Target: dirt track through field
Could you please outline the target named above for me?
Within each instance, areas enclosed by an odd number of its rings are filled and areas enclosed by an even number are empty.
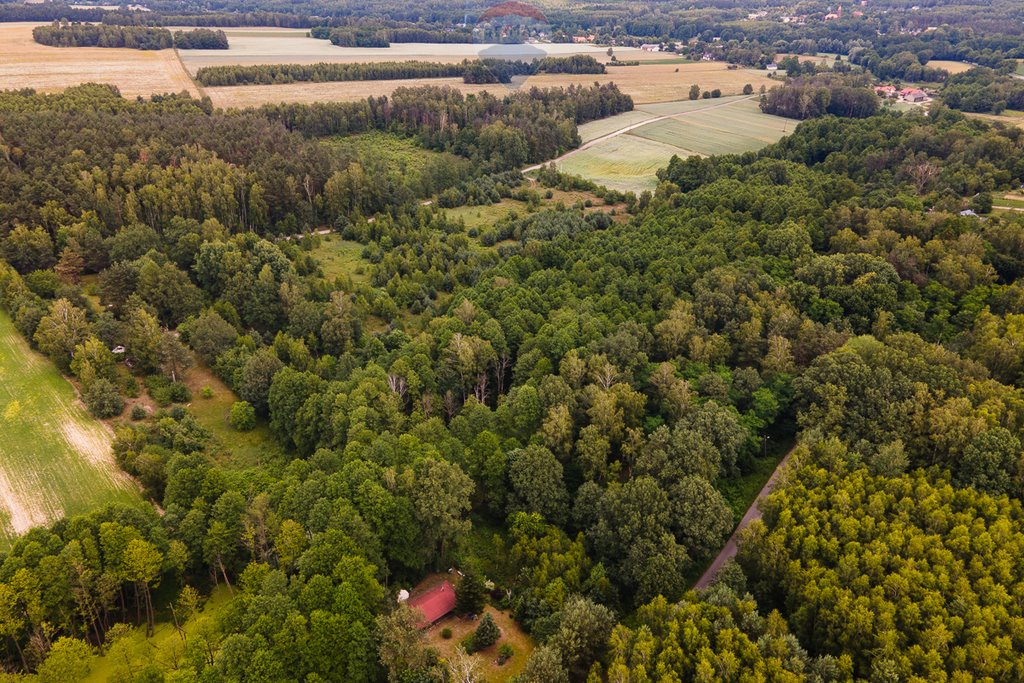
[[[591,148],[601,143],[653,123],[670,119],[677,119],[731,106],[753,99],[752,97],[738,99],[727,102],[698,109],[676,113],[663,115],[628,125],[615,131],[589,141],[555,159],[523,169],[522,173],[528,173],[539,169],[548,164],[557,164],[574,155]]]

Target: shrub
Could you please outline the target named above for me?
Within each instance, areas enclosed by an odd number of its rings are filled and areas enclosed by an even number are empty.
[[[172,402],[179,403],[185,403],[191,400],[191,393],[187,385],[180,382],[174,382],[169,387],[169,395]]]
[[[474,650],[481,650],[491,646],[500,638],[500,630],[489,613],[485,614],[473,635],[473,644]]]
[[[446,640],[451,639],[453,634],[451,628],[445,627],[441,632],[441,637]]]
[[[248,401],[238,401],[233,404],[230,410],[229,421],[232,427],[239,431],[250,431],[255,427],[256,423],[255,409]]]
[[[201,391],[201,397],[205,399],[209,399],[213,398],[214,394],[212,388],[208,386],[204,386]]]
[[[131,410],[131,419],[136,421],[144,419],[147,415],[147,412],[143,406],[137,403]]]
[[[497,664],[502,665],[514,656],[514,649],[510,644],[504,643],[499,648],[498,653]]]
[[[92,414],[100,418],[107,418],[119,415],[124,411],[124,400],[115,385],[108,380],[100,378],[93,381],[89,387],[84,393],[83,400]]]

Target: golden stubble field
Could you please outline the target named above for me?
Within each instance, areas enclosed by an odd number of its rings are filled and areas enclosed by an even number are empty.
[[[41,92],[52,92],[87,82],[107,83],[117,86],[125,97],[186,91],[198,96],[199,91],[182,65],[175,50],[145,51],[116,48],[80,48],[50,47],[37,44],[32,37],[33,23],[0,24],[0,89],[33,88]]]
[[[642,63],[638,66],[610,67],[608,73],[596,75],[544,74],[516,80],[517,87],[549,87],[575,85],[587,86],[596,83],[615,83],[638,104],[645,104],[687,99],[691,85],[696,84],[705,90],[721,89],[723,96],[740,94],[745,84],[751,84],[756,94],[762,84],[770,89],[779,82],[768,78],[767,72],[747,69],[730,70],[721,61],[695,63]],[[370,96],[388,95],[397,88],[424,85],[448,85],[466,93],[475,93],[485,90],[496,93],[506,92],[508,86],[498,84],[480,85],[463,83],[459,78],[370,81],[217,87],[205,88],[205,92],[218,107],[245,107],[277,102],[354,101]]]
[[[505,86],[492,84],[488,85],[464,84],[461,78],[431,78],[391,80],[330,82],[321,83],[303,82],[288,84],[222,87],[210,87],[203,89],[215,106],[226,108],[241,108],[277,102],[305,103],[322,102],[345,102],[362,100],[372,96],[388,96],[397,88],[429,85],[454,87],[465,93],[474,93],[484,91],[498,92]]]
[[[540,45],[508,46],[403,44],[384,49],[337,48],[324,41],[309,38],[301,31],[282,29],[229,29],[230,51],[195,50],[179,53],[174,50],[148,51],[108,48],[54,48],[34,43],[31,33],[34,23],[0,24],[0,89],[31,87],[47,93],[89,81],[116,85],[126,98],[186,90],[194,95],[207,94],[218,107],[244,107],[276,102],[355,101],[371,96],[388,95],[397,88],[424,85],[449,85],[469,94],[483,91],[504,92],[509,86],[465,84],[459,79],[417,79],[224,87],[201,89],[189,77],[198,67],[209,64],[289,63],[308,61],[380,61],[414,59],[444,61],[489,56],[497,50],[525,51],[530,54],[592,54],[606,60],[605,49],[587,45]],[[517,80],[516,87],[583,85],[614,82],[638,104],[685,99],[693,83],[706,90],[720,89],[725,96],[739,94],[746,83],[756,89],[773,84],[764,70],[730,69],[722,62],[681,63],[662,53],[649,53],[629,48],[615,48],[615,55],[622,60],[641,59],[639,66],[609,67],[607,74],[593,75],[548,74]]]

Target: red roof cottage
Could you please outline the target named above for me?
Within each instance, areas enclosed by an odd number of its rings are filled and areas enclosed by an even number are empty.
[[[418,624],[419,628],[425,628],[435,623],[453,610],[456,602],[456,594],[452,585],[447,580],[420,595],[410,599],[407,603],[410,608],[422,610],[425,619]]]

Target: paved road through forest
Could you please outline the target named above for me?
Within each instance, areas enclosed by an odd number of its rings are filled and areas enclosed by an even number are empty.
[[[795,448],[794,446],[782,459],[767,481],[718,555],[699,579],[694,586],[695,589],[703,589],[708,587],[726,561],[732,558],[737,554],[739,533],[753,521],[764,516],[758,504],[774,490],[781,472],[788,462]]]

